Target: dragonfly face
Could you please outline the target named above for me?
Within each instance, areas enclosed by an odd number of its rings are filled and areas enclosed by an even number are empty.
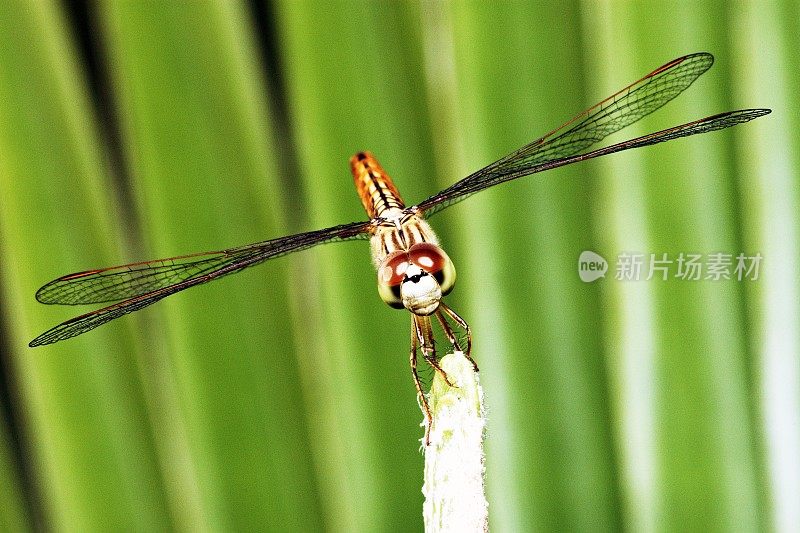
[[[378,271],[378,287],[381,298],[392,307],[408,309],[412,314],[410,361],[415,384],[428,421],[431,415],[416,370],[417,350],[421,349],[424,359],[447,380],[438,363],[433,341],[432,316],[438,322],[455,351],[462,351],[478,370],[470,356],[471,336],[468,324],[441,300],[455,283],[455,270],[425,218],[484,189],[528,175],[613,153],[731,127],[768,114],[770,109],[747,109],[721,113],[601,148],[588,151],[592,145],[660,108],[687,88],[713,64],[713,55],[706,53],[697,53],[681,57],[667,63],[538,139],[470,175],[412,207],[406,207],[393,182],[370,153],[360,152],[351,158],[350,163],[357,190],[369,220],[286,236],[235,248],[130,264],[70,274],[49,282],[37,291],[36,299],[45,304],[111,304],[61,323],[30,341],[32,347],[54,343],[83,333],[190,287],[211,281],[277,257],[324,243],[370,237],[373,262]],[[466,344],[463,348],[453,328],[458,328],[465,333]]]
[[[391,253],[382,261],[378,268],[378,287],[381,298],[390,306],[396,308],[405,308],[416,315],[426,316],[435,313],[442,297],[450,292],[454,286],[456,277],[455,267],[445,252],[438,246],[431,243],[423,242],[412,245],[408,250],[399,250]]]

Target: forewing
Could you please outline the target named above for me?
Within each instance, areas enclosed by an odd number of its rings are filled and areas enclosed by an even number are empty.
[[[222,269],[231,264],[243,261],[256,252],[232,252],[218,251],[119,266],[71,274],[49,282],[37,291],[36,297],[39,302],[47,304],[63,304],[68,305],[110,302],[127,299],[194,278]]]
[[[706,53],[696,53],[676,59],[664,65],[632,84],[573,118],[557,129],[463,179],[449,188],[419,204],[420,209],[429,215],[465,198],[460,192],[473,189],[481,183],[495,184],[497,177],[532,169],[539,164],[572,156],[660,108],[687,88],[713,64],[713,55]],[[448,201],[441,201],[442,197],[447,197]]]

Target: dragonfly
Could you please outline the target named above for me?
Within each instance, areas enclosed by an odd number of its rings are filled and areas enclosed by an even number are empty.
[[[731,127],[771,113],[770,109],[745,109],[718,114],[590,151],[591,146],[660,108],[680,94],[713,65],[713,55],[701,52],[674,59],[590,108],[550,132],[415,205],[407,207],[390,177],[370,152],[358,152],[349,160],[356,188],[369,220],[296,234],[232,248],[73,273],[51,281],[39,289],[35,296],[40,303],[70,305],[107,303],[111,304],[63,322],[31,340],[30,347],[50,344],[83,334],[112,320],[141,309],[180,291],[227,276],[274,258],[322,244],[357,239],[369,239],[380,298],[391,307],[411,312],[410,366],[419,401],[428,423],[432,416],[416,366],[419,356],[449,383],[439,364],[434,343],[434,325],[438,323],[454,351],[464,354],[477,373],[479,367],[471,357],[472,335],[468,323],[442,300],[454,289],[456,270],[426,218],[484,189],[532,174],[613,153]]]

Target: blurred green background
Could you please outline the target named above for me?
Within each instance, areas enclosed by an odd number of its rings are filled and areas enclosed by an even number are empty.
[[[716,65],[675,102],[611,139],[619,140],[734,108],[771,107],[774,114],[734,129],[620,154],[523,179],[474,196],[431,220],[459,272],[459,283],[447,302],[471,323],[488,408],[487,479],[491,526],[494,531],[793,531],[800,525],[800,413],[797,154],[800,81],[800,7],[797,2],[498,2],[158,1],[106,0],[70,7],[53,0],[12,0],[0,3],[0,320],[3,383],[0,398],[0,530],[414,531],[422,529],[421,417],[408,367],[409,317],[381,303],[366,242],[341,243],[293,255],[174,297],[77,338],[34,351],[26,345],[37,333],[89,309],[50,307],[35,302],[35,289],[56,276],[89,268],[227,247],[364,218],[346,162],[358,150],[374,151],[410,205],[495,160],[675,57],[701,50],[715,54]],[[595,250],[613,263],[619,253],[760,253],[764,258],[757,281],[617,281],[611,274],[591,284],[580,282],[575,264],[582,250]]]

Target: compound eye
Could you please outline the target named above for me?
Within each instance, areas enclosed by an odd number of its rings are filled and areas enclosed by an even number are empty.
[[[404,251],[395,251],[386,257],[378,269],[378,287],[379,293],[384,302],[393,307],[398,308],[403,308],[402,300],[400,294],[400,286],[404,278],[407,269],[409,265],[409,259],[408,254]]]
[[[410,261],[435,277],[440,286],[443,294],[449,293],[455,284],[456,274],[453,263],[444,251],[436,245],[429,243],[420,243],[412,246],[407,253]]]

